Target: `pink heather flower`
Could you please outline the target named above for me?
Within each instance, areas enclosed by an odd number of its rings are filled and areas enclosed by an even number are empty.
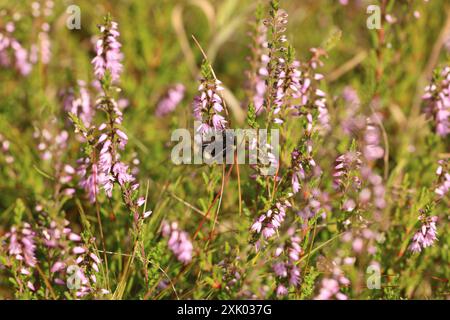
[[[365,128],[366,124],[366,118],[362,115],[357,113],[361,105],[360,99],[355,89],[349,86],[344,88],[342,93],[342,97],[345,103],[345,115],[340,124],[344,132],[350,135],[354,132],[360,132]]]
[[[162,235],[166,238],[168,238],[168,245],[172,252],[174,253],[178,260],[184,264],[188,264],[192,260],[192,256],[193,246],[189,238],[187,233],[178,229],[178,225],[175,221],[170,224],[165,221],[162,226]]]
[[[42,229],[42,234],[44,238],[44,244],[57,252],[57,261],[54,262],[51,268],[53,282],[58,285],[65,286],[67,281],[65,279],[75,271],[77,277],[80,281],[81,287],[76,289],[75,293],[77,297],[82,297],[94,291],[97,278],[96,273],[98,273],[101,262],[97,255],[90,251],[86,246],[76,243],[81,240],[80,236],[72,232],[68,221],[64,220],[62,224],[52,221],[49,226]]]
[[[96,264],[100,264],[101,262],[100,260],[94,253],[90,253],[89,256],[93,259]]]
[[[30,277],[33,273],[27,267],[33,268],[37,263],[34,253],[37,250],[35,246],[39,246],[39,252],[45,255],[50,253],[50,255],[42,257],[42,261],[48,261],[50,270],[49,280],[54,283],[63,286],[67,283],[67,277],[71,275],[67,269],[75,267],[77,278],[80,279],[81,287],[76,289],[75,293],[77,297],[82,297],[97,290],[95,285],[101,260],[85,246],[75,243],[82,239],[77,234],[73,233],[67,220],[60,220],[56,221],[52,220],[50,223],[40,224],[36,232],[32,231],[29,223],[23,223],[22,228],[18,231],[14,226],[6,235],[6,243],[8,255],[19,261],[23,261],[26,266],[20,266],[20,272],[23,276],[27,276],[24,281],[28,281],[30,290],[34,290],[33,281]],[[41,215],[47,215],[42,210]]]
[[[36,234],[28,223],[23,223],[22,228],[18,229],[16,227],[12,227],[8,233],[6,234],[6,238],[9,242],[8,247],[8,254],[12,257],[19,261],[23,261],[26,265],[33,268],[36,264],[35,249],[36,251],[35,238]]]
[[[424,111],[427,116],[434,119],[435,129],[437,134],[443,137],[447,136],[450,132],[450,67],[447,66],[441,70],[438,77],[431,82],[432,83],[425,88],[425,93],[422,98],[425,102],[425,107]]]
[[[64,263],[59,261],[57,262],[51,267],[50,272],[54,273],[62,270],[66,267]]]
[[[330,201],[328,193],[324,192],[317,188],[312,188],[308,202],[304,208],[297,213],[302,219],[304,223],[304,228],[306,228],[308,224],[308,220],[319,215],[321,215],[324,219],[326,216],[326,212],[332,211],[329,203]]]
[[[61,185],[60,189],[61,193],[68,196],[72,196],[75,192],[71,183],[75,173],[73,168],[68,164],[63,163],[64,155],[68,147],[69,133],[64,130],[60,131],[56,124],[56,120],[54,118],[48,127],[41,129],[37,128],[32,136],[39,141],[37,148],[43,160],[51,162],[54,169],[55,176]]]
[[[134,181],[134,177],[130,174],[128,172],[128,166],[123,163],[119,161],[114,164],[112,171],[120,185],[123,186],[128,183]]]
[[[422,251],[422,249],[432,246],[437,239],[438,241],[437,236],[436,223],[438,219],[437,216],[428,217],[421,215],[418,219],[423,223],[419,231],[417,231],[413,237],[412,242],[409,248],[412,253],[418,253]]]
[[[249,83],[249,89],[252,96],[252,101],[257,114],[260,114],[264,109],[264,102],[267,89],[266,80],[269,74],[268,68],[268,64],[270,60],[268,54],[267,31],[268,29],[266,25],[258,18],[255,24],[252,36],[253,40],[251,47],[252,54],[249,58],[250,62],[251,70],[247,71],[247,75]]]
[[[13,48],[15,59],[15,66],[18,71],[23,75],[28,75],[31,71],[32,68],[30,63],[28,61],[28,54],[27,52],[21,45],[17,40],[12,40],[11,45],[12,50]]]
[[[145,219],[149,217],[153,212],[151,210],[149,211],[144,212],[143,217]]]
[[[277,296],[284,296],[288,294],[288,290],[285,286],[280,284],[281,285],[278,285],[276,292]]]
[[[352,212],[356,207],[356,204],[354,200],[352,199],[347,199],[343,204],[342,209],[348,212]]]
[[[286,209],[291,206],[287,200],[284,202],[277,202],[273,208],[269,210],[263,215],[259,217],[257,221],[252,225],[251,230],[257,233],[262,233],[263,237],[267,239],[272,237],[276,232],[281,225],[285,218],[286,214]]]
[[[76,254],[82,254],[86,252],[86,249],[82,247],[78,246],[73,248],[73,253]]]
[[[380,129],[376,126],[375,121],[371,118],[367,118],[367,123],[366,128],[364,134],[364,146],[363,153],[365,158],[370,161],[379,159],[383,157],[384,153],[384,149],[380,145]],[[378,117],[378,115],[374,115],[373,117]]]
[[[300,283],[300,270],[296,267],[295,266],[291,268],[290,275],[289,284],[295,287],[299,285]]]
[[[388,14],[386,14],[385,17],[386,21],[390,24],[393,24],[397,22],[397,18],[395,16]]]
[[[338,300],[346,300],[349,298],[339,290],[341,286],[348,286],[350,283],[349,279],[344,276],[339,266],[336,261],[333,261],[333,267],[332,274],[328,277],[322,279],[321,286],[319,293],[314,299],[317,300],[329,300],[334,298]]]
[[[64,107],[67,112],[70,112],[78,116],[78,117],[87,128],[89,128],[91,124],[93,117],[95,113],[95,110],[91,104],[91,98],[85,82],[81,80],[78,80],[78,91],[76,95],[73,91],[74,90],[70,90],[64,99]]]
[[[28,281],[27,283],[27,287],[32,291],[36,291],[35,287],[34,286],[31,281]]]
[[[448,169],[449,167],[449,163],[448,161],[440,160],[439,165],[436,171],[436,173],[438,177],[438,184],[434,191],[439,198],[442,198],[449,192],[450,188],[450,174]]]
[[[353,250],[357,253],[360,253],[362,251],[364,243],[362,239],[361,238],[357,238],[353,240],[352,246]]]
[[[72,230],[68,227],[69,223],[66,219],[61,226],[55,221],[51,221],[49,227],[42,227],[41,231],[42,235],[42,239],[45,246],[49,248],[55,248],[60,247],[63,241],[68,238],[72,241],[70,238],[73,238],[81,240],[81,237],[70,231]]]
[[[300,152],[299,149],[294,149],[291,153],[291,165],[292,171],[291,182],[294,195],[299,192],[301,188],[303,182],[306,178],[307,174],[311,173],[316,166],[316,163],[312,157],[312,140],[308,139],[302,141],[306,145],[306,149],[304,152]]]
[[[145,204],[145,198],[143,197],[139,197],[136,203],[138,207],[139,206],[140,207]]]
[[[76,260],[76,267],[75,272],[76,276],[80,281],[80,287],[75,289],[75,294],[79,299],[95,292],[102,294],[108,294],[109,292],[107,289],[98,288],[97,283],[97,276],[100,271],[99,266],[101,262],[97,255],[84,248],[84,252],[80,254]],[[67,275],[66,274],[67,270],[62,270],[63,276]],[[63,285],[66,283],[60,283]]]
[[[367,165],[365,165],[360,170],[362,179],[366,184],[367,186],[361,190],[358,198],[361,204],[366,205],[371,201],[375,208],[375,213],[378,214],[380,210],[385,208],[386,204],[385,195],[386,192],[382,177],[373,171],[373,169]]]
[[[104,77],[106,72],[108,71],[113,82],[117,82],[119,80],[122,69],[122,63],[123,55],[120,50],[121,46],[117,39],[120,34],[118,30],[118,24],[113,21],[108,21],[99,27],[100,31],[102,34],[101,38],[96,43],[96,57],[92,60],[95,76],[100,80]]]
[[[297,110],[298,114],[309,114],[313,112],[313,110],[317,110],[317,120],[321,134],[330,130],[330,118],[327,106],[327,102],[326,93],[320,89],[320,82],[323,78],[323,74],[316,73],[315,69],[322,64],[320,57],[325,54],[324,50],[313,48],[310,50],[314,55],[304,69],[307,69],[300,74],[300,85],[299,90],[295,92],[294,97],[298,103],[294,106]],[[312,124],[313,121],[307,121]]]
[[[334,178],[334,187],[337,188],[344,186],[348,181],[349,178],[358,188],[361,184],[361,181],[357,175],[351,175],[352,171],[359,171],[362,162],[360,159],[361,153],[357,151],[350,151],[341,155],[336,159],[335,164],[333,176]]]
[[[260,233],[262,228],[262,222],[266,219],[266,215],[261,215],[254,223],[251,227],[251,230],[257,233]]]
[[[42,159],[47,161],[52,160],[56,161],[61,160],[68,145],[68,141],[69,135],[66,130],[59,131],[59,129],[54,127],[47,127],[49,128],[36,129],[34,133],[34,138],[38,139],[38,150],[40,153]],[[55,118],[50,124],[54,125],[56,121]]]
[[[80,178],[79,182],[79,186],[87,192],[90,203],[94,203],[99,192],[99,184],[98,169],[97,164],[91,164],[89,158],[83,158],[78,160],[79,167],[77,168],[77,173]],[[88,174],[88,170],[90,167],[90,174]]]
[[[346,231],[342,237],[342,241],[346,243],[351,243],[352,251],[357,255],[364,253],[368,253],[370,255],[374,255],[376,252],[376,247],[374,247],[373,243],[376,239],[378,235],[373,231],[367,228],[360,229],[351,231]],[[354,260],[354,258],[349,257],[344,260],[344,264],[351,264],[350,262]],[[337,268],[336,271],[339,275],[340,272]]]
[[[161,99],[158,103],[155,113],[156,116],[161,117],[173,112],[183,99],[185,94],[185,86],[182,84],[175,84],[174,86],[170,87],[165,95]]]
[[[289,109],[294,107],[293,103],[293,99],[297,98],[301,90],[301,86],[300,82],[301,72],[297,69],[300,67],[300,63],[295,60],[290,63],[286,62],[283,58],[279,58],[277,62],[277,67],[275,71],[275,75],[276,79],[273,100],[273,114],[278,115],[282,110],[285,105]],[[277,124],[282,124],[284,121],[277,116],[273,121]]]
[[[16,69],[21,75],[25,76],[29,74],[32,70],[32,66],[29,60],[29,56],[27,51],[23,47],[18,40],[15,39],[12,35],[15,29],[14,23],[9,22],[6,27],[6,33],[0,32],[0,65],[8,67],[12,67]]]
[[[127,206],[133,213],[134,219],[139,219],[138,204],[134,199],[135,193],[139,185],[136,183],[130,184],[136,180],[131,171],[128,165],[120,160],[119,150],[124,150],[128,142],[128,137],[126,133],[120,129],[123,119],[123,114],[122,109],[128,105],[128,101],[122,99],[119,104],[111,95],[109,85],[102,85],[98,87],[100,95],[96,102],[96,106],[106,112],[109,120],[107,124],[103,123],[97,127],[99,133],[95,140],[88,142],[92,145],[101,149],[97,159],[92,163],[91,159],[87,158],[79,160],[79,167],[78,172],[81,178],[79,183],[88,193],[91,202],[94,202],[98,193],[100,187],[104,190],[107,197],[112,197],[115,183],[120,185],[124,201]],[[96,46],[97,56],[93,59],[94,71],[99,81],[104,80],[110,80],[103,77],[108,73],[111,77],[109,84],[118,82],[122,67],[121,63],[122,57],[120,50],[121,44],[116,40],[119,35],[117,28],[117,23],[111,22],[107,17],[105,24],[99,27],[103,37],[97,41]]]
[[[72,233],[69,234],[69,238],[70,240],[75,242],[80,241],[81,241],[81,236],[79,236],[79,235],[72,232]]]
[[[277,278],[277,282],[284,287],[297,287],[300,283],[300,271],[296,264],[298,263],[302,250],[300,246],[301,238],[295,235],[295,228],[290,227],[287,232],[290,237],[283,246],[278,247],[275,251],[274,258],[278,261],[273,264],[273,270]]]
[[[40,60],[42,64],[46,65],[50,63],[51,57],[51,44],[50,39],[48,33],[50,29],[50,27],[48,23],[43,23],[41,27],[41,30],[38,35],[38,43],[35,48],[39,52]]]
[[[284,278],[287,277],[288,273],[287,272],[286,264],[282,262],[278,262],[273,265],[273,269],[276,276]]]
[[[117,148],[111,141],[110,136],[117,135],[117,145],[119,149],[124,149],[128,141],[128,137],[124,132],[114,126],[113,128],[109,128],[110,132],[100,135],[98,139],[98,144],[103,146],[101,147],[98,163],[98,178],[97,182],[103,187],[107,196],[112,198],[112,193],[114,182],[118,182],[120,186],[124,186],[136,180],[130,172],[129,166],[118,160],[119,156]],[[121,122],[121,113],[115,118]],[[88,185],[88,189],[92,189],[95,190],[93,185]],[[119,111],[115,108],[115,115]],[[90,183],[94,181],[86,181]]]
[[[209,133],[211,129],[214,129],[220,131],[224,130],[227,126],[227,122],[223,116],[220,113],[224,110],[223,101],[219,93],[223,89],[220,81],[212,79],[207,79],[206,77],[201,80],[199,88],[199,95],[194,100],[194,117],[203,124],[197,129],[197,131],[204,134]]]

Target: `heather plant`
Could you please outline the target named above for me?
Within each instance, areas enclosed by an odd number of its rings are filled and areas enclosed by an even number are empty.
[[[69,15],[66,2],[45,0],[14,3],[0,0],[0,299],[449,299],[449,148],[450,82],[450,8],[444,0],[314,1],[263,0],[245,1],[79,1],[81,28],[67,28]],[[171,158],[173,148],[179,143],[188,143],[190,152],[204,160],[184,163]],[[256,132],[241,140],[226,135],[232,129]],[[191,141],[172,141],[172,133],[183,128]],[[214,146],[218,139],[231,143],[217,152]],[[240,147],[247,154],[238,161]],[[261,137],[263,130],[277,134]],[[370,4],[380,10],[367,10]]]

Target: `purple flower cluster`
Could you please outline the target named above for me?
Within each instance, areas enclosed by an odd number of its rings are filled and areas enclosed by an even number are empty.
[[[288,108],[293,108],[292,103],[292,99],[303,89],[300,83],[301,72],[297,69],[300,67],[300,63],[296,60],[288,64],[283,58],[279,58],[276,73],[276,78],[277,80],[275,86],[276,86],[275,90],[273,114],[277,116],[281,111],[283,106],[288,106]],[[274,122],[280,124],[285,121],[279,117],[274,118]]]
[[[38,1],[34,1],[31,3],[32,15],[32,16],[36,18],[43,17],[48,17],[52,15],[54,6],[54,1],[50,0],[45,0],[47,1],[42,1],[42,3]]]
[[[374,205],[376,215],[381,210],[385,208],[386,204],[385,196],[386,190],[383,182],[383,178],[378,174],[373,171],[369,166],[366,165],[361,168],[361,178],[366,182],[366,187],[361,190],[359,194],[359,201],[361,205],[365,205],[370,203],[372,199],[371,203]]]
[[[24,263],[19,266],[21,275],[25,277],[28,289],[35,291],[36,278],[33,282],[33,270],[38,263],[36,256],[37,250],[46,256],[42,260],[49,264],[49,271],[48,280],[57,285],[73,291],[74,289],[76,297],[80,298],[96,291],[97,275],[100,271],[99,266],[101,263],[100,259],[83,244],[81,236],[72,231],[67,220],[58,221],[52,220],[47,223],[45,222],[37,227],[36,231],[32,230],[30,224],[23,222],[21,228],[12,227],[6,235],[6,243],[8,255],[18,261]],[[72,275],[78,283],[70,284],[70,278]],[[47,215],[41,211],[41,206],[37,206],[43,218]],[[102,294],[106,294],[107,290],[102,289],[98,292]]]
[[[183,99],[185,94],[185,86],[179,83],[169,88],[166,94],[162,97],[158,103],[155,113],[156,116],[161,117],[173,112]]]
[[[283,222],[286,216],[286,210],[292,206],[288,200],[283,200],[285,201],[280,201],[276,203],[273,207],[263,214],[255,221],[251,227],[251,230],[257,234],[262,233],[263,237],[266,239],[270,238],[275,235],[276,232]]]
[[[291,155],[293,171],[291,180],[293,192],[294,194],[299,192],[300,190],[301,184],[300,186],[300,181],[304,180],[306,176],[305,171],[302,164],[300,160],[300,152],[296,149],[294,149],[291,153]]]
[[[358,113],[360,106],[360,99],[356,91],[352,87],[348,86],[344,88],[342,93],[342,97],[345,103],[345,115],[340,124],[343,130],[346,134],[350,134],[359,132],[363,130],[366,124],[366,120],[364,116]]]
[[[318,296],[316,296],[315,300],[329,300],[333,298],[335,298],[338,300],[347,300],[348,298],[345,294],[340,291],[340,285],[344,283],[339,283],[339,280],[332,278],[325,278],[323,279],[322,279],[320,291]]]
[[[336,159],[335,164],[333,176],[334,178],[334,188],[344,188],[350,183],[359,188],[361,184],[360,177],[355,173],[359,172],[362,162],[360,158],[361,153],[357,151],[350,151],[341,155]]]
[[[49,36],[50,26],[46,21],[41,25],[41,29],[38,35],[37,43],[32,44],[30,48],[30,56],[29,58],[31,63],[35,64],[39,62],[45,65],[49,64],[51,57],[51,42]]]
[[[348,296],[341,292],[341,286],[347,286],[350,284],[350,280],[344,275],[340,267],[341,259],[339,256],[337,259],[331,262],[330,270],[330,275],[322,279],[321,286],[319,293],[314,299],[317,300],[328,300],[332,299],[343,300],[348,300]]]
[[[443,137],[447,136],[450,132],[450,67],[447,66],[440,71],[438,79],[433,79],[432,83],[425,88],[425,93],[422,98],[426,102],[425,113],[430,117],[434,119],[436,133]]]
[[[24,223],[21,228],[13,227],[10,230],[6,235],[6,239],[9,241],[8,248],[8,254],[12,257],[19,261],[23,261],[27,267],[35,267],[36,263],[35,250],[36,250],[35,239],[36,234],[28,223]]]
[[[96,43],[97,55],[92,62],[97,77],[101,83],[101,95],[96,102],[97,107],[106,113],[108,121],[95,128],[98,135],[93,138],[89,142],[96,150],[100,150],[98,156],[94,153],[87,157],[80,159],[78,172],[80,176],[80,186],[86,190],[92,203],[96,200],[100,185],[108,197],[112,197],[114,184],[119,185],[125,204],[132,211],[136,224],[141,217],[138,209],[146,202],[141,198],[135,199],[139,184],[135,182],[136,178],[132,174],[130,168],[120,158],[119,150],[124,150],[129,138],[120,128],[123,120],[123,114],[121,109],[127,105],[119,105],[111,96],[111,84],[118,81],[122,67],[120,63],[122,56],[117,38],[119,34],[116,23],[111,21],[107,18],[105,24],[99,28],[104,37]],[[142,214],[144,218],[150,216],[151,210]],[[112,77],[109,80],[108,74]]]
[[[224,110],[224,104],[219,92],[223,90],[222,84],[219,80],[203,78],[199,87],[199,95],[194,100],[194,115],[196,119],[201,122],[201,126],[197,129],[199,133],[206,134],[210,133],[214,130],[221,131],[227,128],[227,122],[224,116],[221,114]]]
[[[252,59],[251,64],[253,72],[249,74],[251,90],[253,97],[253,103],[257,114],[260,114],[264,109],[265,96],[267,89],[266,81],[269,74],[268,65],[270,59],[268,55],[267,28],[261,21],[258,21],[255,32],[253,46],[251,47],[252,51]]]
[[[280,280],[276,291],[278,296],[285,296],[288,292],[287,286],[297,287],[300,283],[300,271],[297,265],[298,260],[299,261],[302,250],[300,244],[301,238],[295,235],[295,229],[291,227],[288,231],[289,239],[287,242],[285,247],[283,246],[278,247],[275,251],[275,259],[281,260],[273,264],[273,269],[275,274]]]
[[[27,51],[16,38],[14,38],[12,34],[15,30],[15,26],[13,22],[9,22],[6,26],[6,30],[4,32],[0,30],[0,65],[8,67],[12,67],[16,69],[21,75],[25,76],[29,74],[32,70],[32,66],[29,60],[28,53]]]
[[[303,229],[308,228],[308,223],[309,219],[316,217],[320,214],[324,219],[327,213],[331,211],[330,202],[330,198],[328,193],[320,190],[319,188],[313,188],[311,191],[306,204],[301,210],[297,212],[297,215],[302,218],[303,222]]]
[[[313,57],[310,60],[305,69],[300,75],[300,87],[295,93],[294,98],[298,100],[298,104],[295,107],[299,113],[305,113],[305,110],[309,110],[306,112],[311,114],[313,110],[317,110],[317,118],[321,131],[324,132],[330,130],[330,124],[329,113],[327,107],[326,93],[320,89],[320,81],[325,77],[321,74],[316,72],[317,67],[323,64],[320,59],[325,53],[322,49],[312,48]]]
[[[42,232],[44,245],[50,250],[57,251],[59,255],[55,255],[56,260],[54,260],[50,269],[54,283],[58,285],[65,286],[75,290],[75,295],[79,298],[83,297],[90,293],[92,293],[97,282],[97,278],[96,274],[100,273],[99,266],[102,262],[94,253],[90,252],[86,246],[82,244],[82,240],[81,236],[73,232],[69,225],[69,221],[65,220],[60,224],[55,221],[51,221],[48,227],[43,227]],[[74,288],[71,288],[67,278],[72,276],[79,282],[79,286],[74,285]]]
[[[170,223],[164,222],[162,225],[162,235],[166,238],[168,238],[168,245],[170,249],[174,254],[178,260],[184,264],[188,264],[192,259],[193,246],[191,242],[187,233],[183,231],[178,228],[178,223],[174,222]]]
[[[30,271],[37,265],[36,252],[36,235],[28,223],[23,223],[22,227],[11,227],[10,231],[5,235],[7,251],[7,254],[12,258],[19,262],[19,271],[21,276],[24,277],[23,281],[26,282],[26,286],[32,291],[36,290],[31,277],[32,272]]]
[[[67,143],[69,136],[68,131],[63,130],[58,133],[56,129],[51,131],[50,129],[45,128],[43,129],[36,129],[33,135],[35,139],[39,139],[38,149],[40,153],[43,160],[53,160],[57,159],[62,156],[63,152],[67,147]]]
[[[286,69],[291,69],[291,64],[286,61],[287,43],[287,38],[285,34],[288,20],[288,15],[286,11],[282,10],[273,5],[270,18],[263,22],[271,31],[270,38],[267,42],[267,54],[262,54],[262,61],[266,66],[258,71],[263,72],[265,82],[264,89],[264,98],[258,102],[266,107],[270,118],[274,114],[273,122],[279,124],[285,121],[278,116],[284,104],[289,86],[287,83],[290,79],[291,74]]]
[[[36,129],[33,135],[39,142],[37,147],[42,159],[46,161],[52,161],[52,167],[54,170],[54,176],[61,185],[61,189],[66,196],[71,196],[75,193],[75,189],[70,186],[70,184],[75,174],[75,169],[70,165],[63,162],[63,157],[67,149],[69,135],[67,131],[63,130],[59,131],[59,129],[48,127],[49,128]],[[51,122],[52,125],[55,122]]]
[[[306,179],[307,175],[315,169],[317,165],[312,156],[312,140],[308,138],[303,140],[305,149],[302,153],[299,149],[294,149],[291,153],[291,163],[292,173],[291,182],[294,195],[299,192],[301,188],[302,181]],[[311,118],[311,114],[306,117]]]
[[[422,249],[432,246],[437,239],[436,223],[438,219],[437,216],[428,217],[424,215],[419,215],[419,221],[421,221],[422,225],[419,231],[417,231],[413,237],[411,245],[410,244],[409,250],[414,253],[418,253],[422,251]]]
[[[87,157],[85,158],[81,158],[77,160],[77,174],[79,177],[79,187],[85,190],[91,203],[95,202],[99,193],[98,172],[98,168],[97,163],[92,163],[90,159]]]
[[[117,38],[119,37],[118,25],[116,22],[108,20],[102,25],[99,28],[102,34],[101,38],[96,41],[96,57],[92,60],[95,75],[100,81],[105,75],[107,71],[111,77],[112,82],[118,82],[123,67],[121,62],[123,58],[123,55],[120,50],[121,46]]]
[[[137,173],[136,168],[131,168],[121,160],[120,150],[124,150],[128,140],[128,136],[122,129],[123,114],[122,110],[128,106],[128,100],[120,98],[118,103],[112,96],[112,89],[117,89],[113,84],[118,81],[122,67],[120,63],[122,56],[120,52],[120,45],[116,39],[119,34],[116,23],[106,18],[106,23],[99,28],[104,37],[96,43],[97,55],[92,62],[98,80],[94,84],[100,95],[95,104],[97,108],[105,112],[108,120],[98,126],[92,124],[89,128],[85,128],[91,121],[94,115],[90,103],[89,95],[82,82],[80,85],[80,99],[70,99],[68,104],[72,114],[76,114],[84,125],[77,124],[74,119],[76,132],[81,132],[83,140],[89,144],[89,154],[78,160],[77,174],[80,178],[78,185],[86,191],[91,202],[96,202],[101,187],[104,191],[107,197],[112,197],[115,183],[119,186],[124,203],[133,215],[135,226],[138,227],[138,223],[142,218],[146,218],[151,215],[152,211],[140,212],[139,208],[143,206],[146,202],[143,197],[138,197],[137,191],[139,186],[133,173]],[[132,164],[137,165],[140,161],[135,157]]]
[[[375,114],[371,117],[367,118],[366,128],[364,134],[364,142],[363,153],[365,158],[369,161],[377,160],[383,157],[384,153],[384,149],[380,145],[380,131],[379,127],[375,123],[375,117],[379,117],[379,115]]]
[[[73,90],[69,90],[69,91],[64,100],[64,107],[65,111],[70,112],[78,117],[87,128],[89,128],[95,113],[95,110],[91,104],[91,98],[85,82],[79,79],[78,84],[78,91],[76,95]]]
[[[130,173],[127,165],[119,160],[120,156],[116,147],[123,150],[128,141],[127,135],[121,130],[117,128],[114,124],[108,128],[108,124],[103,124],[99,126],[99,131],[102,132],[98,140],[98,145],[101,146],[99,155],[98,166],[98,182],[104,189],[108,197],[112,197],[113,186],[115,182],[118,182],[120,186],[124,186],[129,183],[133,182],[135,179]],[[120,124],[122,118],[121,114],[116,105],[114,106],[114,112],[117,116],[115,121]],[[138,187],[137,183],[131,187],[135,191]]]
[[[351,243],[351,246],[354,253],[358,255],[366,251],[369,255],[373,255],[377,252],[375,244],[374,246],[374,241],[376,238],[377,234],[365,225],[362,229],[358,230],[348,231],[343,234],[342,239],[343,243]]]
[[[40,61],[42,64],[47,65],[51,59],[51,42],[49,36],[50,24],[44,20],[53,13],[54,2],[50,0],[47,0],[43,6],[38,2],[33,2],[31,6],[34,19],[34,23],[40,23],[40,29],[37,35],[38,37],[35,43],[31,44],[29,52],[13,35],[16,28],[14,21],[7,22],[4,30],[0,30],[0,65],[7,67],[14,67],[21,75],[26,76],[32,71],[33,65]],[[19,15],[13,20],[17,21],[21,19]]]
[[[80,286],[76,288],[76,292],[75,293],[78,298],[80,298],[93,293],[98,290],[97,287],[97,275],[100,271],[99,266],[101,262],[100,258],[96,255],[88,250],[87,247],[79,246],[72,249],[73,254],[77,256],[75,263],[75,268],[73,268],[74,276],[80,281]],[[99,290],[100,294],[104,295],[109,293],[109,291],[103,288]],[[70,269],[66,269],[66,274],[68,270]],[[53,267],[55,268],[55,264]]]

